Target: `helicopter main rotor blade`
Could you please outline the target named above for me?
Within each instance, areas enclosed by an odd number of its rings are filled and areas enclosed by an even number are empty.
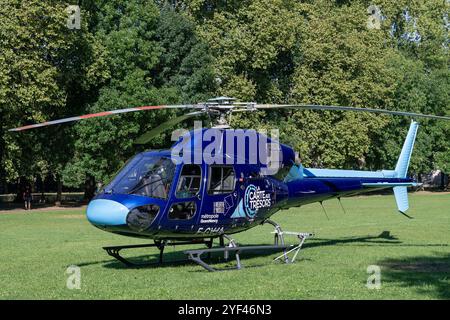
[[[385,109],[363,108],[356,107],[342,106],[322,105],[300,104],[257,104],[253,107],[256,109],[284,109],[282,108],[291,109],[318,110],[346,111],[377,113],[395,115],[399,115],[413,117],[418,117],[435,119],[446,120],[450,120],[450,116],[441,116],[408,112],[387,110]]]
[[[191,112],[169,120],[154,128],[141,135],[138,139],[133,143],[137,145],[142,145],[148,143],[153,138],[163,132],[169,129],[175,125],[190,118],[194,117],[198,115],[204,114],[205,113],[201,111],[197,111],[195,112]]]
[[[65,123],[77,121],[87,119],[107,116],[132,112],[161,109],[177,109],[175,108],[184,109],[197,109],[203,107],[199,105],[160,105],[158,106],[144,106],[131,108],[121,109],[89,114],[85,115],[66,118],[51,121],[29,125],[24,126],[11,129],[7,130],[12,132],[20,131],[47,126]]]
[[[234,102],[234,98],[221,97],[214,99],[210,99],[209,102],[196,104],[146,106],[114,110],[95,113],[85,115],[66,118],[28,125],[7,130],[10,131],[22,131],[30,129],[53,125],[78,121],[86,119],[140,111],[162,109],[192,109],[201,110],[206,113],[215,115],[230,112],[251,111],[265,109],[292,109],[315,110],[350,111],[361,112],[365,112],[407,116],[446,120],[450,120],[450,116],[441,116],[409,112],[380,109],[343,106],[325,105],[299,104],[257,104],[253,102],[247,103]],[[138,143],[145,143],[153,136],[157,134],[152,132],[163,132],[165,128],[178,123],[190,117],[190,115],[186,118],[182,118],[179,120],[170,120],[169,122],[158,127],[148,133],[150,135],[138,139]]]

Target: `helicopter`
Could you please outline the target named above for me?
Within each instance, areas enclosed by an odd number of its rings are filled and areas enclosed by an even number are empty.
[[[280,142],[277,136],[271,138],[265,133],[250,129],[231,129],[229,119],[234,112],[256,112],[260,110],[277,109],[321,110],[378,113],[414,117],[450,120],[450,117],[389,110],[354,107],[301,104],[263,104],[240,102],[228,97],[218,97],[199,104],[149,106],[121,109],[56,120],[9,129],[14,132],[86,119],[133,112],[163,109],[182,109],[190,111],[168,121],[145,133],[136,140],[136,144],[147,144],[156,136],[183,121],[206,114],[211,122],[210,128],[195,127],[192,131],[178,130],[171,148],[164,150],[149,150],[135,155],[122,167],[111,181],[102,188],[88,204],[86,214],[88,221],[99,229],[121,235],[153,240],[153,243],[104,247],[108,254],[129,266],[137,265],[120,255],[120,250],[149,247],[156,247],[160,250],[159,263],[163,261],[164,248],[168,245],[204,244],[207,248],[183,251],[189,258],[209,271],[217,270],[202,259],[202,255],[221,252],[227,260],[230,253],[234,253],[239,270],[242,265],[238,254],[253,250],[275,250],[283,253],[274,260],[282,260],[287,263],[294,262],[305,240],[315,235],[308,232],[286,232],[270,218],[278,211],[334,198],[349,197],[375,190],[393,189],[398,211],[410,219],[406,212],[409,208],[407,188],[420,185],[413,179],[406,176],[419,124],[412,120],[395,168],[391,170],[372,171],[305,168],[293,148]],[[274,245],[248,246],[239,246],[231,235],[268,223],[274,227]],[[299,241],[299,245],[286,245],[285,235],[294,235]],[[213,248],[214,239],[219,239],[219,246]]]

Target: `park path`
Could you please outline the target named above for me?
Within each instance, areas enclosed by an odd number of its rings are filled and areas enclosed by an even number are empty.
[[[31,210],[28,211],[23,208],[19,206],[17,206],[5,208],[0,207],[0,214],[19,213],[30,214],[42,212],[55,211],[66,211],[81,210],[85,211],[86,205],[71,206],[55,206],[49,205],[47,206],[37,206]]]

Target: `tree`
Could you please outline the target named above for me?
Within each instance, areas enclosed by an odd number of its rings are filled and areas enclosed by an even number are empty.
[[[390,46],[396,49],[396,53],[389,61],[396,79],[393,109],[441,115],[448,115],[450,110],[449,99],[449,73],[448,36],[448,27],[445,23],[445,16],[448,11],[448,2],[436,1],[419,2],[403,1],[392,2],[385,1],[380,4],[386,19],[383,23],[391,28],[390,34],[388,38]],[[449,147],[445,137],[450,135],[446,122],[417,119],[421,123],[414,152],[412,156],[410,168],[412,172],[427,172],[431,170],[448,168],[449,158],[444,156]],[[387,127],[374,134],[374,138],[369,156],[371,162],[376,167],[386,164],[391,167],[395,165],[405,135],[409,120],[400,118],[392,118]],[[383,141],[386,147],[381,149]]]
[[[21,177],[33,180],[36,175],[44,175],[50,172],[58,175],[71,150],[70,145],[70,132],[69,127],[63,130],[51,129],[38,132],[14,134],[6,133],[6,129],[29,123],[44,121],[68,113],[71,109],[79,110],[84,101],[83,97],[88,98],[93,87],[100,85],[104,76],[103,71],[101,48],[94,40],[83,22],[81,30],[69,30],[67,26],[67,13],[65,4],[55,1],[27,1],[8,0],[2,3],[0,10],[0,51],[0,90],[1,138],[0,142],[1,178],[6,181],[14,181]]]
[[[294,47],[298,32],[299,25],[302,21],[292,9],[296,1],[283,1],[279,0],[263,1],[255,1],[203,2],[208,5],[201,6],[198,1],[189,2],[191,9],[198,25],[199,34],[209,46],[211,51],[215,57],[215,73],[220,85],[219,94],[228,95],[247,101],[255,100],[269,102],[285,101],[289,93],[290,77],[293,70],[291,51]]]
[[[198,25],[199,34],[208,43],[215,58],[217,76],[220,80],[219,93],[249,101],[329,104],[402,110],[428,113],[443,114],[448,106],[447,89],[448,63],[448,51],[443,44],[447,41],[443,19],[446,7],[441,1],[420,2],[416,1],[380,1],[379,29],[368,26],[370,1],[259,1],[213,1],[191,0],[182,2]],[[408,125],[408,120],[378,115],[313,111],[289,111],[282,113],[278,111],[262,112],[250,119],[246,114],[233,118],[236,127],[279,127],[281,139],[299,150],[305,165],[334,167],[378,169],[395,165]],[[433,156],[422,158],[433,153],[437,142],[444,133],[430,122],[421,131],[412,165],[412,170],[430,170]],[[441,158],[444,151],[438,151]],[[446,150],[441,146],[436,150]],[[433,97],[441,102],[433,101]]]
[[[102,87],[97,101],[88,108],[89,113],[134,106],[169,104],[192,101],[207,97],[213,89],[209,64],[210,60],[206,47],[197,40],[191,22],[170,7],[163,7],[161,15],[157,6],[148,1],[133,0],[123,4],[120,0],[101,4],[97,9],[97,24],[93,27],[96,36],[108,50],[108,61],[111,77],[108,84]],[[76,125],[76,139],[74,156],[64,170],[64,184],[71,186],[81,186],[87,179],[91,187],[94,181],[106,183],[128,158],[140,150],[133,143],[141,134],[175,115],[177,111],[167,110],[160,110],[153,112],[143,112],[87,121]],[[165,134],[152,140],[152,147],[167,146],[169,135]],[[87,198],[92,195],[92,190],[86,193]]]
[[[390,109],[449,115],[448,1],[377,1],[379,27],[368,24],[372,2],[364,0],[351,1],[235,0],[119,1],[83,0],[81,30],[67,30],[67,8],[59,1],[33,1],[6,0],[0,9],[0,177],[5,181],[15,181],[21,176],[31,179],[51,174],[69,186],[90,185],[87,196],[91,196],[96,181],[106,182],[129,157],[142,149],[132,143],[142,133],[179,113],[173,110],[136,113],[89,120],[79,124],[54,127],[16,134],[6,133],[7,128],[51,119],[132,106],[203,101],[214,95],[233,96],[241,100],[265,103],[304,103],[331,104]],[[305,165],[368,169],[391,168],[395,165],[409,122],[407,118],[339,112],[280,110],[233,116],[232,125],[243,128],[279,128],[282,141],[292,145],[300,154]],[[417,172],[449,168],[449,125],[438,121],[423,120],[410,168]],[[167,133],[153,139],[150,148],[167,146],[170,138]]]
[[[158,64],[152,71],[155,81],[156,87],[171,87],[176,89],[180,103],[195,103],[211,98],[216,90],[216,85],[213,68],[213,58],[207,45],[198,39],[194,22],[181,12],[167,3],[162,4],[156,34],[159,44],[163,50]]]

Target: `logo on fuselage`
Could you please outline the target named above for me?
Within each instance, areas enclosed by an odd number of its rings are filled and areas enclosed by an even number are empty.
[[[247,216],[251,218],[255,216],[259,209],[263,208],[267,208],[271,206],[271,194],[266,192],[265,190],[260,190],[259,185],[258,187],[252,184],[251,184],[245,189],[244,202],[244,206]]]

